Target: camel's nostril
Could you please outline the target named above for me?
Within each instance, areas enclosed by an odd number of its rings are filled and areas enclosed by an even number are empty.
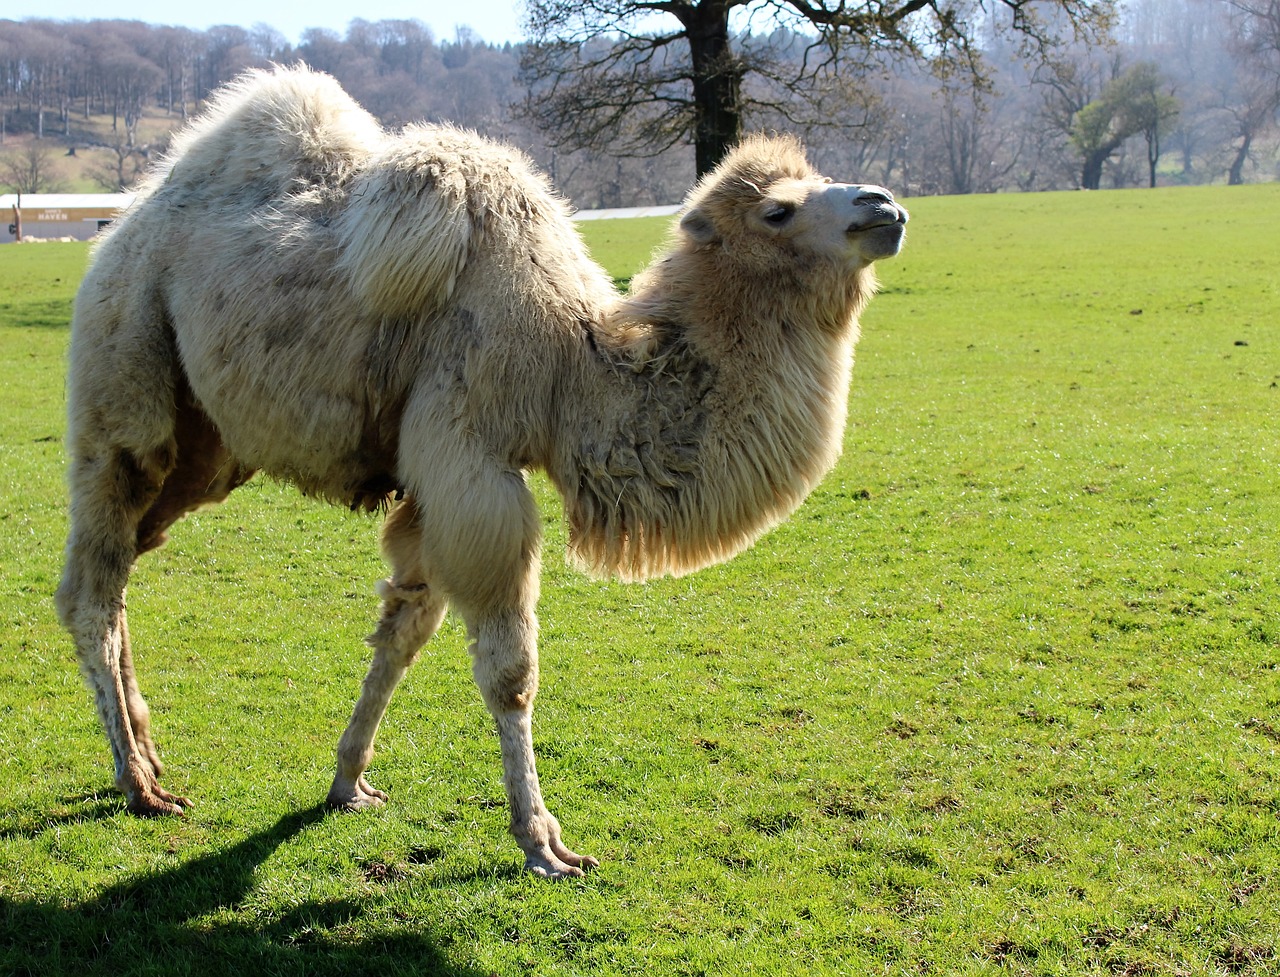
[[[863,188],[859,196],[855,199],[854,204],[862,206],[889,203],[893,203],[894,199],[891,192],[878,188]]]

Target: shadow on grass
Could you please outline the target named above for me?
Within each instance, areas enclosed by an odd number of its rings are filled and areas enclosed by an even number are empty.
[[[0,841],[15,838],[35,839],[44,834],[51,828],[56,829],[62,826],[104,820],[119,816],[121,805],[118,798],[105,798],[92,790],[62,798],[62,808],[58,813],[50,814],[44,812],[21,821],[19,814],[12,815],[0,824]]]
[[[120,977],[138,974],[175,975],[268,974],[345,975],[365,973],[439,975],[443,977],[480,977],[481,972],[449,961],[428,931],[379,933],[365,940],[334,940],[329,934],[359,919],[364,907],[354,899],[301,904],[282,914],[250,924],[229,917],[252,894],[256,869],[280,846],[326,815],[323,804],[282,818],[277,823],[230,848],[160,873],[128,880],[81,904],[0,899],[0,972],[13,977],[104,974]]]

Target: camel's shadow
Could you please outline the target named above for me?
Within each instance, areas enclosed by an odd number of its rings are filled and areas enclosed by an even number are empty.
[[[256,869],[279,847],[327,814],[323,804],[288,816],[230,848],[156,874],[129,879],[81,903],[29,901],[0,897],[0,971],[13,977],[104,974],[121,977],[132,974],[203,975],[412,973],[445,977],[480,977],[481,972],[447,959],[427,928],[406,933],[381,933],[369,939],[335,942],[322,935],[355,920],[365,909],[356,899],[304,903],[255,923],[219,920],[223,912],[243,905],[252,894]]]

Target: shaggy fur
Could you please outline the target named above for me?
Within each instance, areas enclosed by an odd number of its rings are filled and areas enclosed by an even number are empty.
[[[357,509],[389,508],[382,545],[390,565],[369,673],[340,747],[329,803],[354,810],[386,800],[363,776],[391,693],[452,604],[468,623],[476,680],[499,729],[513,832],[533,873],[576,875],[596,861],[568,850],[540,794],[529,727],[537,680],[539,517],[523,472],[545,469],[565,499],[573,555],[589,570],[630,580],[693,570],[736,553],[798,505],[840,451],[857,314],[874,289],[871,261],[897,253],[907,215],[881,188],[831,184],[813,172],[797,142],[751,138],[692,191],[667,252],[621,297],[587,254],[561,201],[519,153],[449,127],[413,126],[389,135],[328,77],[301,68],[249,73],[219,96],[98,247],[76,302],[69,378],[71,529],[58,603],[112,746],[118,783],[136,814],[180,813],[190,802],[159,787],[161,768],[132,664],[123,594],[134,559],[162,542],[170,525],[196,506],[220,500],[260,469],[309,493]]]

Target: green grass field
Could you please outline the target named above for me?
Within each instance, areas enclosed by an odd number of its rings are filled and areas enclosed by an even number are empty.
[[[565,568],[557,500],[542,489],[548,543],[541,605],[543,682],[535,729],[544,786],[570,846],[603,862],[585,881],[551,885],[524,876],[506,829],[496,735],[473,685],[461,627],[451,619],[393,700],[370,777],[393,801],[371,815],[325,814],[333,752],[368,662],[362,639],[375,617],[376,525],[260,479],[177,528],[171,545],[141,561],[129,594],[134,641],[171,787],[200,803],[184,820],[133,820],[112,788],[109,751],[51,605],[65,527],[61,443],[68,305],[87,253],[77,244],[0,248],[0,526],[7,652],[0,659],[0,974],[535,975],[1270,975],[1280,971],[1280,321],[1280,271],[1275,246],[1280,184],[1249,187],[915,200],[907,251],[881,269],[885,289],[864,318],[844,459],[797,515],[730,565],[636,588],[587,580]],[[583,225],[613,275],[625,279],[648,259],[664,221]]]

